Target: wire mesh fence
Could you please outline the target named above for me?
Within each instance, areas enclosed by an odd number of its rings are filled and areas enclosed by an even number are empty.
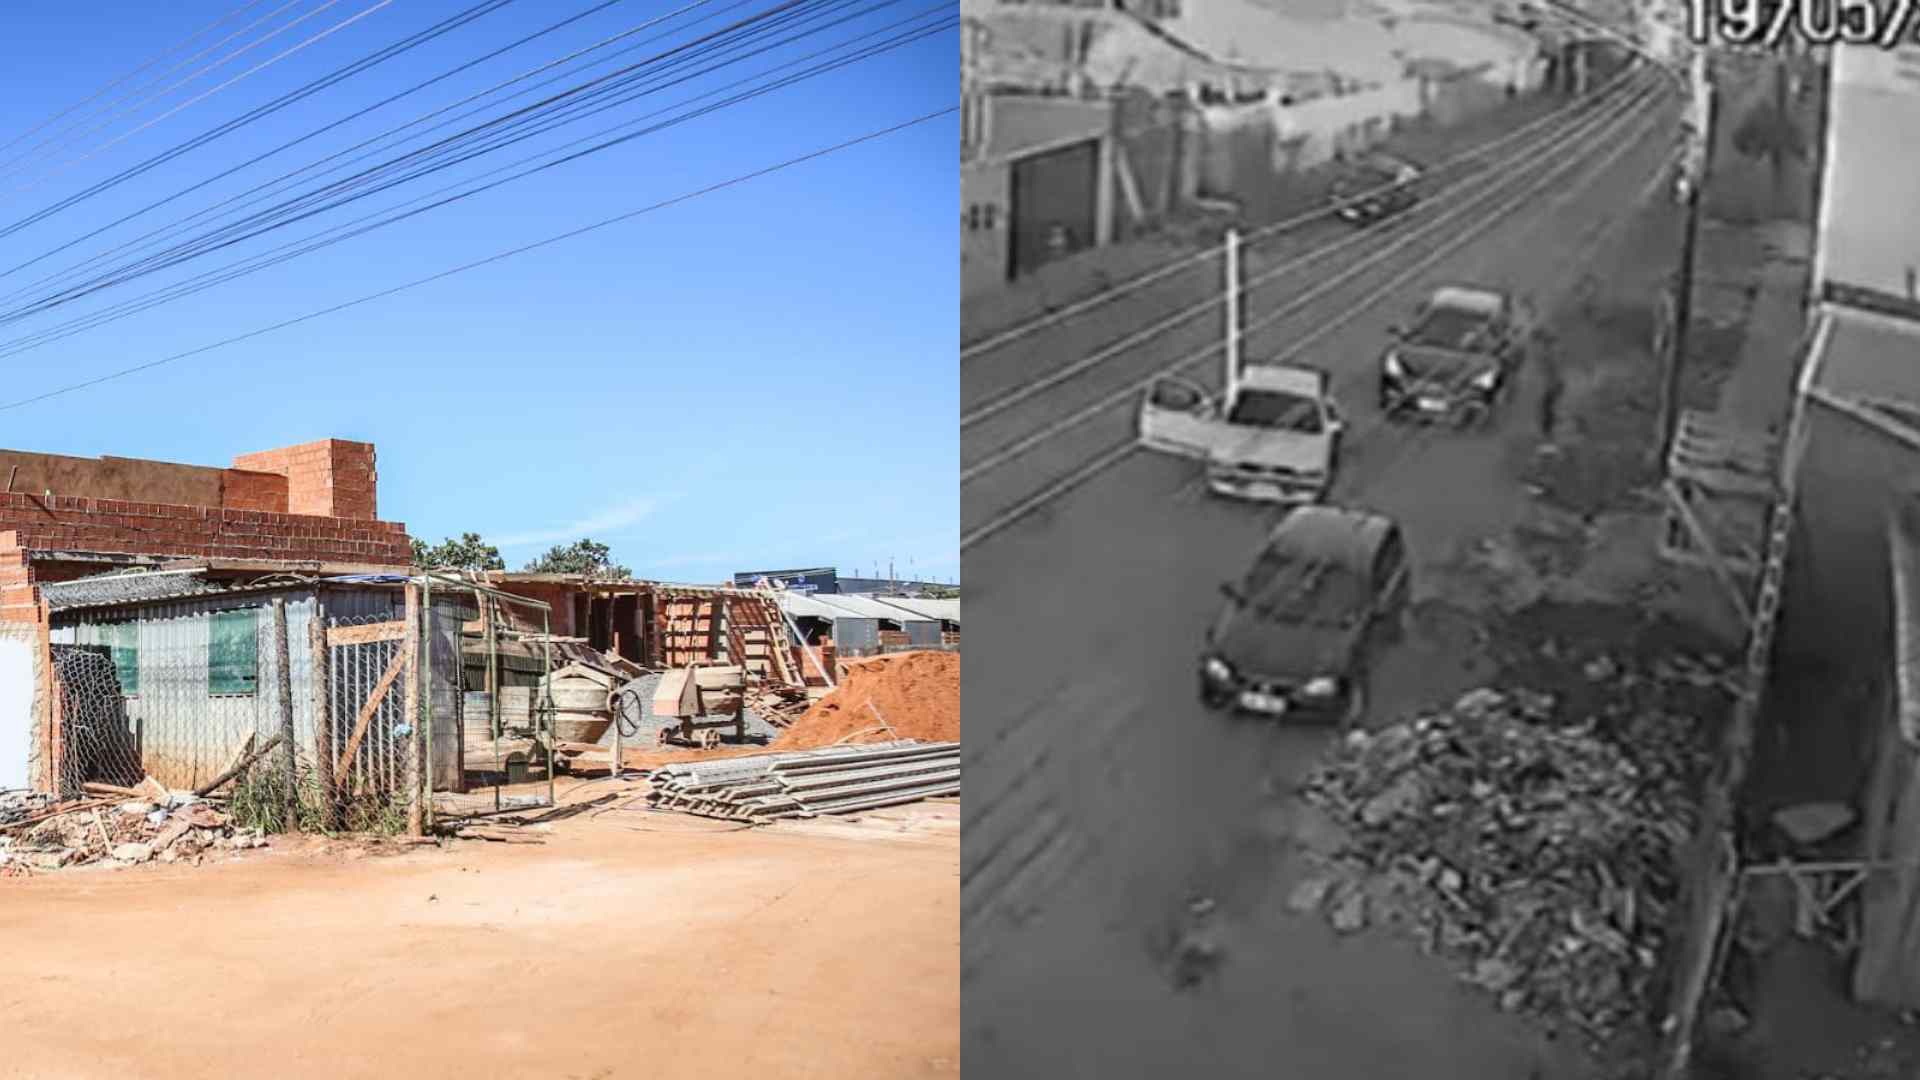
[[[58,630],[52,653],[57,690],[54,774],[62,797],[138,788],[150,779],[170,791],[217,792],[229,801],[238,823],[270,830],[397,831],[431,819],[435,808],[425,792],[461,794],[473,787],[513,790],[516,805],[550,805],[553,792],[555,712],[547,675],[557,665],[545,606],[438,579],[379,596],[352,598],[341,615],[328,614],[322,593],[311,591],[227,601],[193,601],[82,618]]]
[[[404,618],[374,614],[323,619],[326,630],[322,641],[306,643],[317,663],[325,666],[325,700],[314,726],[313,750],[298,780],[313,793],[316,812],[326,826],[352,830],[397,831],[404,826],[413,799],[408,760],[414,751],[413,728],[408,715],[409,641]]]

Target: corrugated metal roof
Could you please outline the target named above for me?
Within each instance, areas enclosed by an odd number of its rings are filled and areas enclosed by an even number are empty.
[[[1896,210],[1909,204],[1913,176],[1920,175],[1920,142],[1898,136],[1911,130],[1920,111],[1920,46],[1908,45],[1889,51],[1866,45],[1833,45],[1822,190],[1814,271],[1814,287],[1830,282],[1908,297],[1908,274],[1920,270],[1920,217]]]
[[[924,619],[890,604],[872,598],[839,594],[829,594],[815,597],[815,601],[837,610],[839,615],[854,617],[876,618],[894,621]]]
[[[919,618],[959,623],[960,619],[960,601],[956,599],[931,599],[896,597],[873,597],[877,602],[902,609]]]
[[[778,595],[783,609],[788,615],[796,618],[809,617],[831,620],[844,613],[823,603],[806,594],[791,592],[780,592]]]

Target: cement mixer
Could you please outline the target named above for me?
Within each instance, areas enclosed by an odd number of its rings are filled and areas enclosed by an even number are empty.
[[[657,742],[662,747],[677,744],[696,745],[704,749],[717,748],[722,742],[722,728],[733,727],[735,743],[743,743],[746,738],[744,669],[740,666],[714,662],[706,662],[667,672],[656,689],[652,705],[653,716],[662,719],[678,718],[679,724],[667,724],[658,729]]]

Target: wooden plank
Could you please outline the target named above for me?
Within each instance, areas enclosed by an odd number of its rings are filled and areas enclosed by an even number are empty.
[[[332,796],[336,789],[332,740],[330,650],[327,639],[324,608],[318,602],[309,621],[310,683],[313,700],[315,766],[319,790],[323,793],[321,811],[323,827],[332,831],[339,827],[338,801]]]
[[[347,646],[403,639],[406,635],[406,624],[403,620],[363,625],[328,628],[327,641],[330,646]]]
[[[236,776],[245,769],[280,745],[285,736],[283,732],[276,735],[257,749],[242,755],[222,774],[194,791],[194,795],[204,797]],[[245,745],[251,745],[254,737],[250,734]]]
[[[421,684],[419,658],[421,651],[420,623],[423,615],[421,587],[409,582],[405,588],[405,629],[404,644],[398,656],[406,659],[397,663],[407,667],[409,676],[405,688],[405,722],[411,733],[407,743],[404,773],[407,805],[407,834],[416,837],[424,835],[424,822],[422,785]]]
[[[1709,565],[1722,587],[1728,601],[1734,608],[1743,623],[1750,621],[1751,615],[1745,595],[1734,572],[1723,560],[1715,542],[1695,515],[1685,496],[1672,480],[1668,478],[1663,487],[1670,503],[1690,533],[1695,544],[1709,561]],[[881,632],[883,643],[887,632]]]
[[[358,712],[352,732],[335,769],[335,775],[343,786],[350,775],[351,765],[373,717],[379,708],[394,682],[406,666],[409,655],[408,650],[403,649],[397,652],[366,701]]]

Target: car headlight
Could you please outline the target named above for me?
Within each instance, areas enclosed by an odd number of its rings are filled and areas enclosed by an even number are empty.
[[[1226,682],[1231,681],[1233,674],[1233,668],[1223,660],[1217,657],[1207,657],[1204,662],[1203,669],[1206,675],[1215,682]]]
[[[1475,388],[1481,390],[1492,390],[1497,383],[1500,373],[1496,370],[1487,370],[1474,376],[1470,384]]]
[[[1390,353],[1384,360],[1384,371],[1391,378],[1399,379],[1405,377],[1405,368],[1398,356]]]
[[[1328,697],[1336,693],[1339,687],[1339,682],[1337,678],[1330,676],[1320,676],[1308,680],[1302,688],[1302,692],[1305,696],[1314,697]]]

